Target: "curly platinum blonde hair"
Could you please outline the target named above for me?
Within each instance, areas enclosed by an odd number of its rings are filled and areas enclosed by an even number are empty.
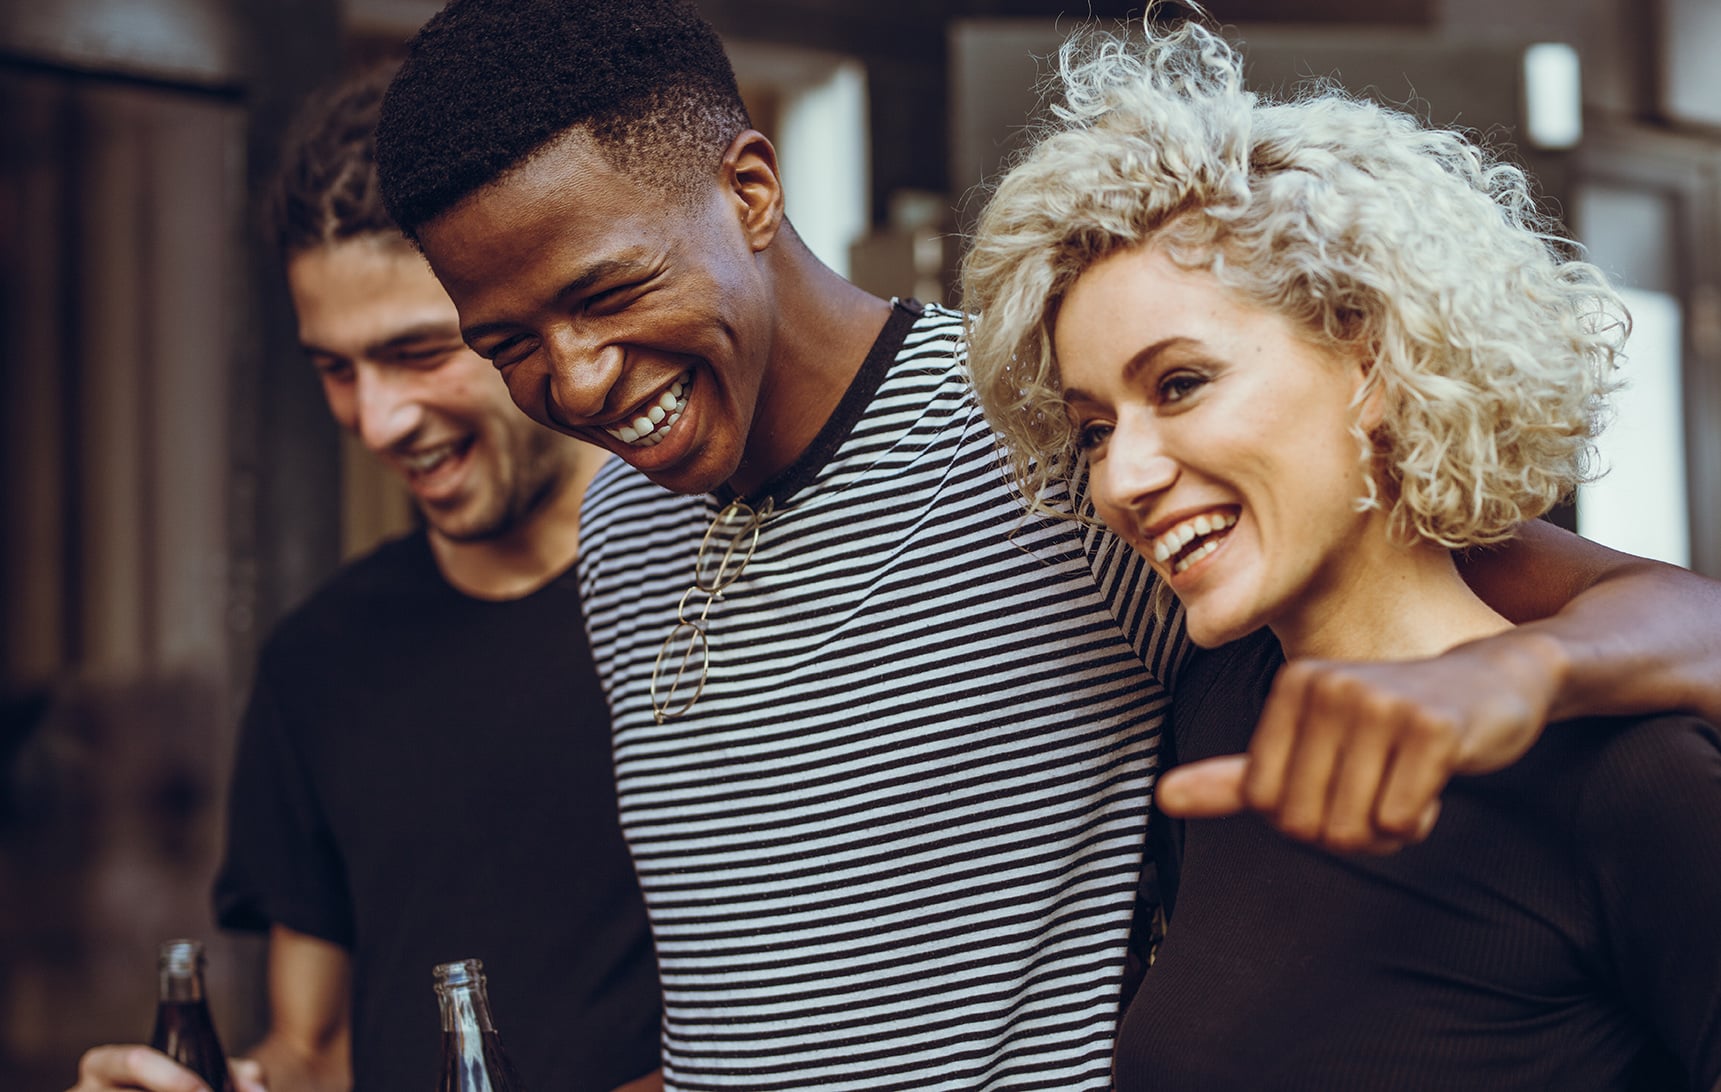
[[[1074,430],[1067,416],[1051,337],[1061,300],[1084,270],[1113,252],[1154,245],[1183,268],[1206,270],[1242,298],[1286,316],[1316,344],[1361,351],[1372,364],[1358,405],[1378,393],[1385,419],[1368,437],[1355,431],[1375,472],[1361,507],[1384,506],[1393,534],[1459,549],[1509,538],[1514,524],[1547,511],[1585,476],[1630,319],[1599,269],[1567,257],[1576,250],[1536,210],[1525,175],[1455,132],[1426,129],[1410,116],[1322,87],[1288,102],[1271,102],[1243,90],[1241,56],[1217,35],[1192,22],[1137,42],[1089,31],[1064,44],[1057,61],[1063,97],[1047,130],[995,187],[963,264],[964,308],[971,316],[970,365],[984,409],[1003,439],[1006,458],[1031,507],[1054,511],[1048,487],[1080,470]]]

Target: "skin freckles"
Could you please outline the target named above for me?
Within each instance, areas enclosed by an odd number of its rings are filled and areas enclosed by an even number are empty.
[[[1358,443],[1351,431],[1364,372],[1360,362],[1309,342],[1280,316],[1249,305],[1204,272],[1185,271],[1151,247],[1114,254],[1084,272],[1062,303],[1054,343],[1071,414],[1090,462],[1092,491],[1100,516],[1153,562],[1188,608],[1190,634],[1209,647],[1294,616],[1343,586],[1345,574],[1386,547],[1378,513],[1358,513],[1355,501],[1367,491]],[[1313,640],[1323,626],[1318,618],[1301,622]]]
[[[1185,606],[1191,639],[1210,648],[1268,625],[1294,662],[1279,679],[1248,756],[1221,757],[1184,767],[1166,779],[1160,802],[1171,814],[1223,815],[1249,804],[1271,815],[1282,831],[1338,848],[1383,850],[1426,835],[1439,808],[1434,798],[1445,772],[1460,760],[1454,723],[1381,699],[1316,662],[1414,660],[1501,632],[1509,625],[1466,587],[1449,552],[1435,544],[1394,542],[1382,513],[1357,504],[1368,490],[1361,433],[1382,425],[1377,401],[1361,398],[1367,369],[1356,356],[1318,344],[1283,317],[1237,296],[1206,272],[1183,270],[1150,246],[1113,254],[1082,273],[1063,302],[1053,337],[1069,413],[1089,462],[1092,494],[1100,517],[1151,561]],[[1358,724],[1391,723],[1400,733],[1348,730]],[[1378,804],[1390,827],[1372,826]]]

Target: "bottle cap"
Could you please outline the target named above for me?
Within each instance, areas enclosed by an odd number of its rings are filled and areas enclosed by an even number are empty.
[[[482,961],[476,958],[438,964],[433,971],[433,977],[437,988],[476,985],[484,982]]]
[[[159,949],[159,965],[161,970],[171,975],[180,976],[188,976],[200,970],[204,959],[202,942],[191,939],[173,939],[162,942]]]

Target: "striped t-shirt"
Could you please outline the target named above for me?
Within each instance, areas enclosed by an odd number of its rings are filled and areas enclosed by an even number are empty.
[[[1124,963],[1168,679],[1184,649],[1181,625],[1154,626],[1149,570],[1114,538],[1069,522],[1026,517],[962,368],[959,314],[900,303],[845,400],[805,457],[765,490],[774,503],[740,578],[710,604],[708,681],[690,713],[656,724],[648,689],[654,662],[693,578],[695,554],[723,499],[670,494],[618,462],[602,472],[585,500],[581,577],[594,650],[611,707],[621,814],[653,923],[665,993],[664,1074],[670,1089],[1058,1089],[1107,1089]]]

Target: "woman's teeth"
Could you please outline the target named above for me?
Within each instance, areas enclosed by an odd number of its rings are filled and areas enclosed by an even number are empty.
[[[1179,523],[1156,537],[1151,544],[1153,561],[1163,564],[1170,561],[1173,573],[1180,573],[1215,550],[1219,544],[1219,538],[1207,539],[1192,549],[1188,549],[1191,543],[1229,530],[1238,520],[1235,512],[1216,511],[1202,514]]]
[[[1180,573],[1218,548],[1219,542],[1210,540],[1203,543],[1175,562],[1172,568],[1174,573]]]
[[[687,392],[691,386],[692,374],[690,369],[642,413],[627,424],[617,428],[605,428],[606,432],[613,437],[632,446],[649,447],[661,442],[680,418],[687,405]]]

